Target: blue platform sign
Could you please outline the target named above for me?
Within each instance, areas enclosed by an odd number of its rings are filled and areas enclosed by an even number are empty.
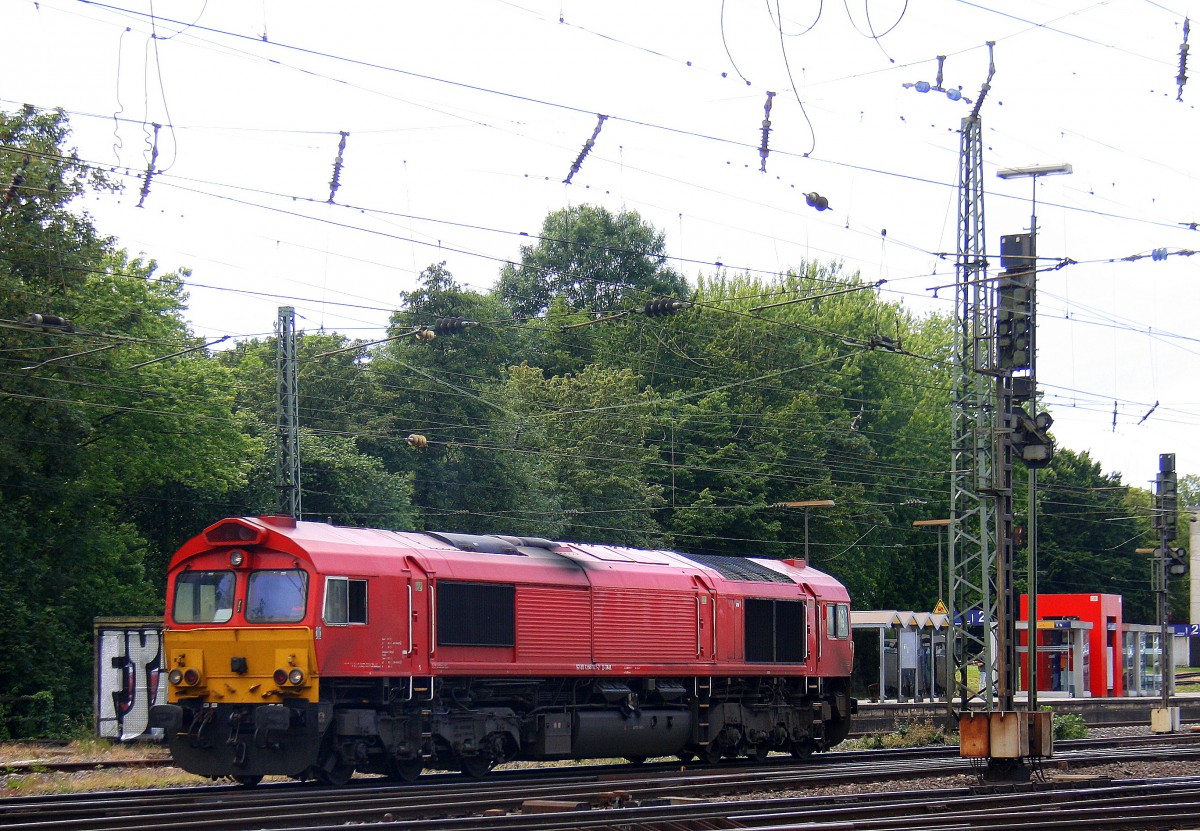
[[[954,618],[956,626],[981,626],[985,624],[986,618],[982,609],[971,609],[966,612],[965,624],[963,621],[963,616],[956,612]]]
[[[1200,636],[1200,623],[1193,623],[1189,624],[1173,624],[1172,628],[1174,636]]]

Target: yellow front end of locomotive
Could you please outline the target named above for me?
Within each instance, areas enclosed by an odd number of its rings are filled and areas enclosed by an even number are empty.
[[[318,701],[319,685],[312,631],[307,628],[225,628],[170,630],[164,631],[165,670],[168,674],[168,699],[170,703],[199,698],[213,704],[250,704],[277,703],[288,700]]]

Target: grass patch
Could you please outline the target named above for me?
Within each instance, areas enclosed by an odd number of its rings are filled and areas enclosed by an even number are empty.
[[[25,772],[0,775],[0,797],[39,794],[52,794],[95,791],[131,790],[194,786],[213,783],[211,781],[173,768],[135,769],[101,769],[71,773],[51,772]]]
[[[152,759],[165,761],[168,757],[165,747],[152,744],[122,744],[92,736],[83,736],[65,745],[41,743],[0,743],[0,796],[65,793],[80,791],[117,790],[199,785],[210,781],[172,767],[136,768],[105,767],[122,761]],[[95,763],[92,770],[67,772],[49,770],[49,765],[64,761]]]
[[[1175,691],[1178,693],[1193,693],[1200,692],[1200,668],[1194,667],[1177,667],[1175,670]]]

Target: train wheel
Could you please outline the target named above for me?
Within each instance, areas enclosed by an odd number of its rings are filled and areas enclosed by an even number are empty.
[[[486,756],[480,755],[460,757],[460,769],[462,773],[469,777],[476,779],[482,778],[492,767],[492,760]]]
[[[419,759],[392,760],[389,764],[389,778],[393,780],[408,783],[412,783],[417,781],[423,769],[423,760]]]
[[[262,781],[263,777],[262,775],[235,775],[233,778],[237,783],[245,787],[250,788],[257,786]]]
[[[686,764],[691,762],[697,758],[695,754],[690,752],[684,751],[677,754],[677,759],[682,763]]]
[[[711,742],[703,748],[703,760],[709,764],[716,764],[720,762],[723,757],[724,753],[721,747],[715,742]]]
[[[628,762],[633,765],[641,765],[645,763],[647,759],[647,757],[643,755],[635,755],[631,756],[627,756],[625,757]]]
[[[355,765],[343,761],[335,752],[323,761],[316,769],[316,778],[323,785],[340,787],[348,783],[351,779],[355,771]]]
[[[817,748],[816,743],[810,739],[802,739],[792,743],[791,750],[792,756],[797,759],[804,761],[810,760]]]
[[[825,728],[825,738],[827,742],[827,746],[833,746],[838,744],[845,740],[849,733],[851,728],[851,720],[848,718],[836,718],[826,722]]]
[[[750,761],[757,762],[763,762],[768,758],[770,751],[770,747],[766,742],[757,744],[750,745],[745,748],[745,754]]]

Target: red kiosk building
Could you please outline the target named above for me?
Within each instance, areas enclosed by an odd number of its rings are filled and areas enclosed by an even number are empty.
[[[1122,597],[1114,594],[1038,594],[1036,636],[1038,663],[1037,690],[1100,697],[1124,696],[1122,668]],[[1021,688],[1026,689],[1028,676],[1028,628],[1019,635],[1023,647]],[[1071,648],[1071,638],[1082,638],[1082,666],[1075,665],[1079,651]],[[1028,595],[1021,595],[1020,620],[1028,621]]]

